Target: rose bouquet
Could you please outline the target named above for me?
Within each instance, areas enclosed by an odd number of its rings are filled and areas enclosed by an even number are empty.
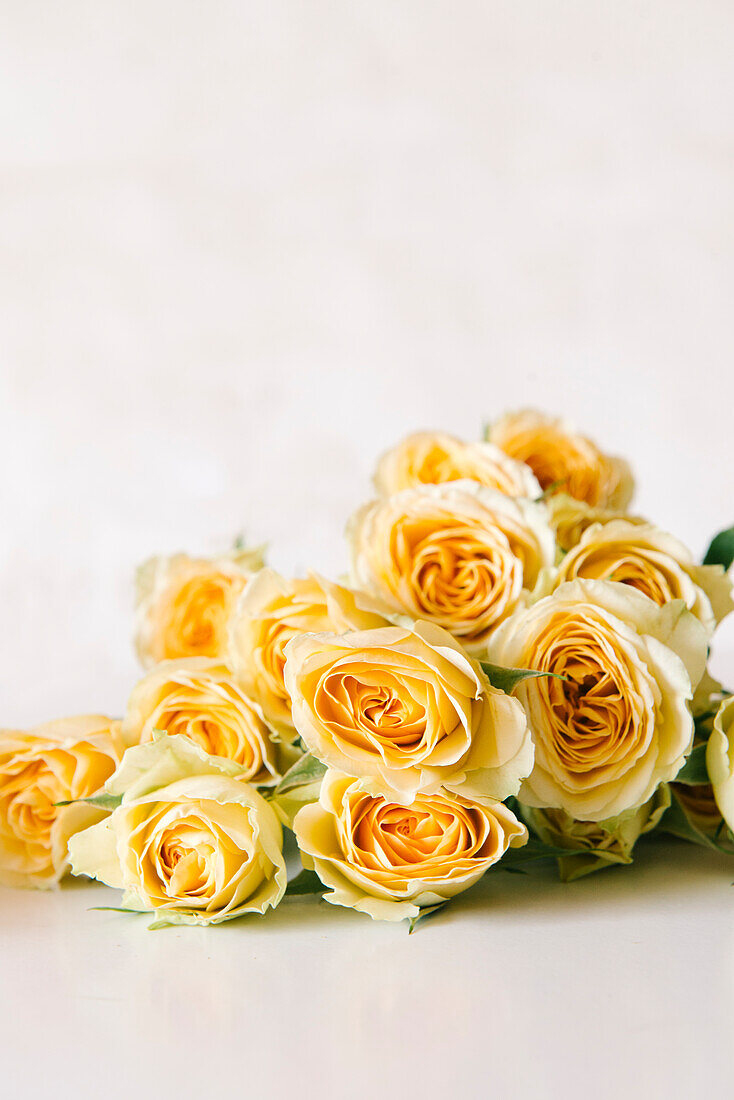
[[[377,919],[415,921],[441,907],[492,869],[525,870],[533,860],[555,859],[564,881],[631,860],[641,838],[660,831],[734,856],[734,699],[706,670],[714,631],[732,606],[733,527],[715,537],[701,565],[675,537],[628,511],[634,489],[630,467],[556,419],[526,411],[503,417],[476,443],[429,431],[410,435],[378,461],[374,498],[356,510],[346,526],[350,575],[339,584],[319,576],[285,578],[265,566],[262,552],[238,547],[216,558],[158,557],[142,565],[137,578],[136,647],[146,673],[133,688],[121,721],[93,715],[56,721],[29,731],[0,730],[0,881],[13,886],[55,887],[67,873],[89,876],[123,891],[121,909],[153,914],[153,927],[174,923],[211,924],[276,907],[287,895],[314,894]],[[288,874],[283,849],[285,830],[293,833],[302,865]]]

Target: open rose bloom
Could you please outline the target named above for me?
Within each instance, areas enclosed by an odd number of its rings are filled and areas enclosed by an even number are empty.
[[[523,462],[517,462],[493,444],[484,442],[466,443],[446,433],[434,432],[418,432],[410,435],[380,458],[374,477],[374,483],[379,496],[390,496],[403,490],[427,484],[439,484],[467,479],[512,497],[538,498],[542,491],[530,467]]]
[[[530,410],[504,415],[487,430],[489,439],[510,457],[529,466],[543,490],[561,489],[571,496],[592,506],[613,509],[625,509],[630,503],[635,487],[628,463],[623,459],[605,454],[589,439],[579,434],[564,421]]]
[[[662,782],[674,779],[692,748],[694,729],[689,703],[705,668],[708,638],[705,629],[680,600],[661,607],[632,588],[616,582],[579,580],[562,585],[550,596],[505,621],[493,636],[489,648],[489,659],[498,664],[535,669],[555,675],[522,682],[516,693],[526,710],[535,746],[535,764],[521,791],[521,800],[531,806],[558,808],[581,820],[600,821],[644,804]]]
[[[244,778],[243,769],[233,762],[206,755],[186,737],[162,736],[154,742],[129,749],[115,775],[106,783],[105,794],[119,797],[119,804],[106,819],[73,837],[68,850],[73,873],[87,875],[124,891],[122,908],[155,914],[155,924],[214,924],[249,913],[263,913],[280,902],[286,886],[286,872],[282,852],[282,828],[273,809]]]
[[[226,654],[230,619],[238,598],[255,572],[261,568],[263,563],[261,550],[239,550],[213,558],[193,558],[185,554],[151,558],[140,567],[137,575],[136,648],[143,667],[149,667],[164,660],[193,657],[221,658]]]
[[[287,646],[286,681],[292,698],[295,725],[310,752],[328,766],[373,780],[406,804],[419,793],[433,793],[444,787],[462,795],[503,799],[518,792],[520,783],[532,767],[533,751],[524,711],[519,701],[492,687],[478,663],[471,660],[449,634],[430,623],[416,623],[413,628],[390,627],[341,635],[319,634],[296,638]]]
[[[472,886],[509,848],[526,843],[527,829],[502,802],[473,800],[440,791],[430,795],[418,795],[407,806],[385,795],[373,781],[354,778],[330,769],[324,778],[318,803],[303,807],[296,816],[294,828],[305,866],[314,868],[329,890],[324,900],[369,914],[375,919],[398,920],[417,917],[422,909],[439,904]]]
[[[537,583],[542,572],[554,564],[555,542],[544,507],[465,480],[410,490],[368,504],[353,516],[348,527],[353,583],[377,596],[397,612],[433,622],[451,632],[470,652],[480,650],[493,628],[513,611]]]
[[[256,785],[273,785],[278,779],[282,771],[295,761],[296,754],[288,753],[266,721],[258,704],[246,695],[236,682],[227,666],[218,661],[204,658],[190,658],[185,660],[164,662],[154,668],[133,688],[122,725],[122,732],[128,745],[149,742],[160,732],[187,737],[206,753],[233,761],[243,768],[244,778]]]
[[[99,792],[115,770],[123,752],[120,723],[100,715],[85,715],[51,722],[30,731],[0,730],[0,882],[10,886],[54,887],[68,870],[67,844],[71,835],[104,817],[103,811],[82,801]]]

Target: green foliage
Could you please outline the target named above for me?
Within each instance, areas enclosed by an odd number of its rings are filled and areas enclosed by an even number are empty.
[[[729,569],[734,561],[734,526],[720,531],[712,540],[703,560],[703,565],[721,565],[725,570]]]

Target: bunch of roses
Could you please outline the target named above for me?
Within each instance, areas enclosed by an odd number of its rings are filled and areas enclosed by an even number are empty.
[[[134,688],[121,721],[91,715],[50,723],[31,731],[0,730],[0,880],[13,885],[54,886],[70,869],[124,890],[122,908],[154,913],[154,923],[208,924],[277,906],[286,893],[322,892],[327,900],[385,920],[417,919],[475,883],[490,868],[554,856],[564,880],[631,859],[639,837],[658,829],[733,854],[734,843],[734,700],[706,670],[714,630],[732,607],[733,527],[715,538],[702,566],[676,538],[628,511],[633,488],[630,469],[558,420],[527,411],[501,418],[477,444],[439,433],[414,433],[381,458],[375,474],[376,498],[355,512],[347,527],[351,568],[348,587],[311,575],[287,580],[265,566],[260,552],[241,549],[214,559],[154,558],[139,570],[136,645],[146,673]],[[283,854],[283,825],[294,832],[304,869],[289,881]]]

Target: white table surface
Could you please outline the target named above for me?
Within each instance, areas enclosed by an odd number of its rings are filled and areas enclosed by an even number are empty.
[[[240,532],[271,543],[270,560],[287,573],[314,566],[334,577],[345,568],[344,520],[366,497],[376,454],[416,427],[442,427],[470,438],[503,409],[529,403],[568,415],[608,449],[629,455],[638,476],[637,508],[702,552],[714,531],[734,520],[732,312],[734,285],[734,7],[729,0],[470,0],[458,5],[436,0],[224,0],[217,4],[26,0],[2,5],[0,73],[0,726],[23,726],[89,710],[119,714],[139,673],[131,646],[134,565],[153,552],[215,552]],[[324,1097],[659,1098],[731,1096],[733,1086],[734,870],[709,853],[670,844],[634,865],[564,887],[550,877],[497,876],[415,934],[320,905],[292,902],[270,917],[216,929],[146,932],[144,919],[87,911],[91,904],[115,904],[113,892],[79,885],[51,895],[0,891],[0,1097]],[[734,682],[734,622],[716,638],[714,671]]]
[[[316,900],[289,900],[267,918],[248,918],[210,930],[182,929],[148,930],[142,916],[90,911],[90,905],[116,905],[119,895],[102,886],[76,885],[54,894],[0,893],[3,962],[0,1020],[3,1096],[156,1097],[237,1095],[271,1097],[436,1097],[661,1098],[730,1096],[734,1007],[734,862],[680,842],[651,843],[632,868],[611,870],[568,885],[558,882],[551,868],[525,876],[495,873],[408,937],[405,925],[380,924]]]

